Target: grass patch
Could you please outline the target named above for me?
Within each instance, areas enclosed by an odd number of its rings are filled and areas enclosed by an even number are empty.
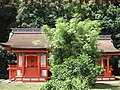
[[[21,83],[0,83],[0,90],[39,90],[40,86],[41,86],[41,84],[37,84],[39,83],[35,84]],[[94,87],[95,88],[89,89],[92,90],[120,90],[120,83],[104,84],[106,83],[96,83]]]
[[[39,90],[39,88],[41,84],[31,84],[19,83],[20,84],[14,83],[4,83],[0,84],[0,90]]]

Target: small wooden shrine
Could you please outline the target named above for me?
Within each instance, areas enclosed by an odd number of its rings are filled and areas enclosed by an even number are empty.
[[[2,43],[2,46],[7,50],[16,54],[17,60],[17,64],[15,65],[9,65],[9,69],[8,67],[9,73],[9,79],[11,80],[27,82],[41,82],[47,80],[49,78],[48,73],[49,68],[48,65],[48,58],[49,50],[45,47],[47,47],[47,40],[45,36],[40,30],[41,29],[31,28],[13,28],[9,38],[8,42],[4,43]]]
[[[12,80],[26,82],[41,82],[45,81],[50,78],[48,73],[49,73],[48,57],[49,53],[49,49],[47,49],[48,47],[48,42],[44,34],[45,33],[42,33],[40,29],[34,28],[13,28],[9,38],[8,42],[4,43],[2,43],[2,46],[7,50],[16,54],[17,60],[17,61],[16,65],[9,65],[9,69],[8,67],[9,73],[9,79]],[[113,56],[120,55],[120,50],[116,49],[113,44],[112,41],[111,36],[109,35],[100,35],[100,37],[98,41],[98,52],[101,52],[102,54],[100,59],[99,60],[99,65],[104,68],[104,74],[101,76],[97,76],[97,80],[115,80],[115,76],[112,75],[112,67],[110,63],[110,59],[109,56]]]
[[[112,75],[112,69],[113,71],[112,66],[110,63],[110,56],[116,56],[120,55],[120,50],[116,49],[114,46],[110,35],[100,35],[100,37],[98,41],[98,46],[99,52],[103,53],[102,54],[100,59],[99,60],[99,64],[104,70],[104,72],[102,76],[98,76],[97,79],[98,80],[115,80],[115,76]]]

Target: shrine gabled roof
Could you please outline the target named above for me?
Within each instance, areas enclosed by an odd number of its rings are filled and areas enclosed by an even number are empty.
[[[48,48],[48,43],[47,39],[45,35],[41,30],[40,28],[13,28],[11,33],[10,34],[8,42],[4,43],[2,43],[3,46],[7,46],[11,48],[12,49],[44,49]],[[110,35],[100,35],[100,37],[98,41],[98,51],[100,52],[109,53],[113,53],[120,52],[120,50],[116,49],[114,46]]]
[[[47,47],[47,40],[45,36],[45,34],[43,34],[43,32],[39,29],[41,28],[13,28],[11,33],[10,34],[8,42],[4,43],[1,44],[4,46],[8,46],[12,49],[46,49]]]
[[[100,35],[100,37],[98,41],[98,51],[100,52],[109,53],[113,53],[120,52],[120,50],[115,48],[112,41],[111,36],[112,35]]]

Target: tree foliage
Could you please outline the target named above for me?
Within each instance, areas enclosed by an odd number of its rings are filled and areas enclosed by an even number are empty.
[[[8,39],[9,34],[10,30],[10,28],[15,27],[16,18],[17,12],[17,11],[16,7],[12,4],[8,4],[6,5],[1,2],[0,3],[0,33],[1,31],[0,36],[0,42],[6,42]]]
[[[16,7],[12,4],[10,3],[6,5],[4,4],[0,1],[0,42],[6,42],[7,41],[9,36],[9,32],[11,31],[10,28],[15,27],[16,19],[17,11]],[[8,63],[12,63],[11,62],[14,58],[13,59],[13,54],[12,54],[8,52],[0,46],[0,78],[8,78],[8,73],[7,69],[8,67]]]
[[[109,3],[110,4],[105,3],[105,0],[101,0],[101,2],[100,3],[96,5],[97,4],[93,1],[95,0],[90,0],[88,4],[82,3],[84,4],[77,3],[79,2],[68,3],[64,1],[61,3],[53,3],[49,1],[48,1],[44,4],[40,4],[39,0],[32,4],[30,3],[27,4],[21,3],[20,7],[19,5],[18,13],[17,17],[18,27],[40,27],[45,24],[49,25],[51,27],[55,27],[55,21],[58,17],[62,17],[68,21],[75,16],[77,16],[80,21],[84,21],[86,19],[95,20],[99,20],[100,22],[100,27],[102,28],[101,33],[102,34],[111,34],[114,41],[115,46],[118,48],[120,48],[120,44],[119,46],[120,40],[120,34],[119,36],[120,30],[119,32],[120,26],[120,8],[114,5]]]
[[[15,59],[16,61],[15,57],[16,58],[14,54],[6,51],[3,47],[0,46],[0,78],[8,79],[6,78],[8,78],[8,74],[7,67],[8,69],[8,64],[15,64]]]
[[[35,3],[31,3],[25,4],[26,3],[21,3],[18,10],[18,14],[16,18],[17,18],[18,26],[19,27],[26,27],[24,28],[29,27],[27,28],[34,27],[40,27],[45,24],[50,25],[48,26],[54,27],[55,23],[55,20],[59,17],[66,17],[67,19],[71,18],[71,17],[70,13],[65,13],[68,11],[72,11],[68,9],[70,8],[69,7],[71,6],[67,7],[65,5],[69,6],[67,4],[63,4],[47,2],[44,4],[40,4],[39,0],[38,2],[37,0]]]
[[[79,22],[76,18],[71,19],[69,22],[65,21],[66,20],[60,18],[56,21],[55,28],[49,28],[47,25],[43,26],[44,31],[48,38],[50,42],[51,53],[50,55],[49,62],[51,67],[50,71],[52,72],[52,80],[48,81],[46,85],[40,90],[80,90],[84,89],[84,90],[88,89],[91,85],[95,83],[95,78],[97,73],[98,66],[94,64],[98,59],[97,44],[98,35],[100,31],[98,22],[96,21],[90,21],[88,20]]]

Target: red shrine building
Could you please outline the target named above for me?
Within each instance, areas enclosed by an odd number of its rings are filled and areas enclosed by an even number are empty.
[[[36,81],[40,82],[44,81],[49,78],[48,73],[49,68],[48,65],[48,58],[49,50],[45,47],[47,47],[47,40],[45,36],[40,30],[41,29],[35,29],[37,28],[32,29],[24,28],[20,28],[18,29],[14,28],[10,34],[10,36],[8,42],[4,43],[2,43],[2,46],[7,50],[16,54],[17,60],[15,61],[17,61],[16,65],[9,65],[9,69],[8,67],[9,73],[9,79],[12,80],[12,79],[16,81],[21,81],[38,82]]]
[[[15,53],[17,58],[16,59],[16,65],[9,65],[9,69],[8,67],[9,73],[9,79],[12,80],[26,82],[41,82],[45,81],[50,78],[49,73],[48,57],[49,53],[48,44],[47,38],[45,37],[44,33],[42,33],[40,29],[32,28],[13,28],[9,38],[8,42],[4,43],[2,43],[2,46],[8,51]],[[102,52],[101,58],[99,60],[99,65],[104,68],[104,72],[102,76],[97,76],[97,80],[115,80],[115,76],[112,75],[112,65],[110,64],[110,60],[109,56],[113,56],[120,55],[120,50],[116,49],[113,45],[112,40],[110,35],[101,35],[98,41],[98,48],[99,52]]]
[[[98,48],[99,52],[101,52],[102,53],[100,59],[99,60],[99,64],[104,70],[104,71],[103,75],[97,77],[97,80],[115,80],[116,78],[112,73],[113,69],[112,66],[113,68],[111,61],[110,63],[111,59],[110,57],[112,56],[116,56],[120,55],[120,50],[116,49],[113,44],[111,37],[111,35],[100,35],[100,37],[98,41]],[[117,68],[119,69],[118,66]]]

